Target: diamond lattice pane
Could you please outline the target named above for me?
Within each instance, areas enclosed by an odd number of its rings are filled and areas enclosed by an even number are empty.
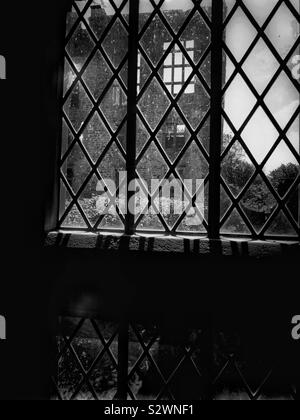
[[[262,228],[276,207],[277,203],[274,197],[266,183],[261,176],[257,176],[247,191],[245,195],[242,200],[241,205],[245,213],[256,231],[259,232]]]
[[[79,23],[66,48],[66,50],[68,53],[77,70],[80,71],[91,53],[95,45],[91,37],[85,24],[83,23]]]
[[[157,179],[159,180],[163,180],[168,170],[168,166],[161,154],[156,146],[152,143],[146,151],[137,166],[137,170],[141,178],[146,181],[147,185],[151,186],[151,180]]]
[[[117,369],[118,345],[117,326],[112,323],[100,321],[67,317],[63,317],[60,322],[57,338],[57,348],[59,355],[55,384],[59,393],[61,398],[65,400],[113,400],[116,394],[117,382]]]
[[[115,68],[119,67],[119,66],[124,58],[128,49],[128,34],[124,26],[119,19],[115,23],[106,38],[103,44],[103,47],[111,62]]]
[[[128,49],[128,3],[110,0],[104,0],[99,3],[88,0],[84,2],[76,2],[68,16],[68,38],[66,44],[66,53],[64,83],[65,98],[63,108],[64,114],[62,138],[62,154],[61,171],[63,179],[61,189],[61,213],[62,227],[76,228],[117,229],[124,228],[122,211],[119,215],[119,206],[124,210],[125,197],[114,197],[118,186],[119,172],[124,172],[126,166],[125,159],[127,144],[126,117],[127,113],[127,93],[128,63],[125,59]],[[73,205],[68,189],[74,194]],[[120,9],[121,14],[115,12]]]
[[[255,97],[246,83],[240,75],[237,75],[234,79],[228,88],[226,92],[225,99],[225,106],[226,112],[231,122],[237,130],[243,125],[247,117],[248,117],[256,102]],[[247,97],[247,101],[243,100]]]
[[[74,130],[78,132],[81,127],[84,123],[92,108],[92,103],[85,90],[82,84],[79,81],[74,87],[69,96],[64,106],[64,111],[72,125]]]
[[[251,14],[258,24],[262,26],[278,2],[278,0],[270,0],[264,1],[264,0],[258,3],[257,3],[252,0],[243,0],[248,9],[251,13]]]
[[[174,32],[177,33],[181,28],[187,16],[190,14],[194,7],[192,0],[189,0],[185,1],[184,7],[183,9],[183,13],[181,13],[180,18],[174,12],[176,4],[177,3],[178,5],[178,1],[176,2],[176,0],[172,0],[170,1],[164,2],[161,8],[161,10],[163,13],[168,23],[171,27]]]
[[[231,19],[227,25],[226,30],[226,43],[229,48],[232,55],[237,62],[241,61],[257,34],[257,33],[253,25],[252,25],[242,9],[238,7]]]
[[[183,201],[184,209],[184,217],[180,223],[177,228],[177,233],[192,233],[203,234],[207,233],[208,207],[209,183],[205,184],[204,180],[197,180],[193,182],[187,181],[185,179],[185,184],[184,203]]]
[[[98,99],[111,79],[112,75],[113,74],[108,65],[99,51],[97,51],[95,55],[89,64],[83,75],[83,79],[88,87],[93,96],[95,100],[99,100]]]
[[[249,160],[244,150],[239,142],[235,142],[227,154],[223,159],[222,170],[221,174],[231,192],[236,197],[239,195],[250,179],[253,174],[255,170],[254,166]]]
[[[110,139],[109,133],[105,126],[101,120],[98,113],[95,113],[87,125],[81,137],[81,140],[87,151],[92,160],[95,162],[98,160],[104,150]]]
[[[199,232],[199,226],[203,224],[202,213],[206,213],[207,207],[203,209],[203,202],[199,205],[201,209],[197,212],[190,205],[198,183],[207,177],[209,164],[207,152],[209,152],[210,130],[208,114],[210,106],[209,86],[211,77],[211,64],[209,52],[211,34],[208,26],[211,2],[206,2],[197,5],[192,1],[179,2],[175,0],[160,3],[161,15],[156,14],[153,19],[149,20],[153,7],[150,1],[142,1],[140,12],[140,30],[138,81],[143,90],[140,94],[138,105],[140,113],[138,120],[137,153],[147,144],[147,150],[140,159],[137,167],[140,177],[147,180],[147,187],[152,180],[159,181],[154,188],[148,189],[154,202],[154,210],[138,221],[138,229],[159,230],[167,229],[171,232],[180,231]],[[184,182],[185,178],[191,185],[191,196],[185,193]],[[145,65],[148,59],[156,70],[156,75],[149,75],[149,62]],[[195,129],[197,132],[197,143],[192,137]],[[151,131],[155,133],[155,138],[150,136]],[[144,196],[143,199],[148,203],[148,198]],[[202,227],[201,234],[207,231]],[[152,140],[152,146],[148,145]],[[160,146],[158,150],[157,140]],[[192,225],[197,225],[195,229]]]
[[[265,102],[275,119],[282,129],[286,127],[289,122],[291,117],[300,105],[300,101],[299,92],[294,85],[286,73],[282,72],[273,85],[271,90],[268,93],[265,98]]]
[[[153,79],[141,99],[139,103],[139,107],[146,121],[150,127],[152,131],[154,131],[164,115],[170,103],[170,101],[167,96],[157,79]]]
[[[79,144],[75,144],[69,153],[68,156],[62,166],[62,171],[74,193],[77,193],[80,188],[87,177],[91,170],[88,160]]]
[[[187,42],[193,40],[195,44],[194,45],[194,52],[191,56],[196,65],[198,64],[203,55],[209,46],[211,41],[211,34],[210,30],[203,19],[199,12],[196,12],[186,28],[180,38],[181,42],[184,46],[188,46]],[[201,32],[201,36],[197,35]]]
[[[292,186],[299,175],[299,165],[298,161],[295,156],[288,147],[286,143],[282,141],[275,150],[266,164],[264,168],[264,171],[273,187],[281,197],[284,197],[288,192],[291,186]]]
[[[286,33],[289,32],[292,37],[296,36],[297,26],[297,22],[296,17],[292,13],[288,7],[286,3],[290,4],[290,0],[288,0],[283,2],[272,19],[266,30],[266,34],[282,58],[285,58],[289,52],[293,44],[289,39],[289,34]],[[299,12],[299,5],[298,7],[298,14]]]
[[[89,21],[90,27],[97,39],[101,39],[106,29],[107,25],[109,25],[112,18],[115,14],[115,10],[109,0],[101,0],[101,2],[92,2],[91,6],[88,10],[85,15],[85,19]]]
[[[298,228],[298,233],[296,230],[283,212],[280,212],[278,216],[276,216],[276,217],[270,226],[266,233],[266,235],[275,236],[283,236],[288,235],[293,237],[297,237],[299,234],[299,230]]]
[[[102,102],[100,108],[111,129],[115,131],[119,128],[127,113],[127,96],[123,89],[117,80],[110,88],[107,93],[104,97]]]
[[[206,90],[203,86],[199,78],[195,75],[195,81],[193,94],[186,94],[182,95],[178,102],[179,107],[190,125],[191,125],[192,129],[196,130],[206,115],[210,107],[210,99],[209,95]]]
[[[241,216],[237,211],[238,210],[233,210],[233,211],[228,219],[224,224],[221,230],[222,235],[223,234],[243,234],[247,235],[251,233],[250,232],[245,222]]]
[[[157,14],[151,22],[143,36],[141,41],[141,45],[143,49],[154,66],[156,66],[162,57],[164,52],[164,45],[169,44],[172,40],[172,38],[165,26],[160,19]]]
[[[279,67],[279,64],[275,57],[267,46],[263,40],[259,40],[259,41],[251,52],[251,53],[243,65],[243,69],[250,80],[252,84],[260,95],[266,88]]]
[[[166,118],[162,127],[157,136],[159,140],[161,145],[168,156],[168,157],[172,162],[176,159],[183,148],[189,139],[190,138],[190,134],[182,120],[174,108]]]
[[[225,117],[223,151],[227,151],[222,161],[222,175],[232,195],[238,198],[240,208],[258,236],[295,236],[299,222],[297,215],[299,204],[298,188],[299,184],[299,92],[293,74],[293,64],[291,59],[284,61],[285,57],[293,51],[297,54],[299,46],[295,51],[295,44],[299,35],[299,4],[285,0],[281,2],[262,0],[259,5],[249,0],[235,3],[231,18],[227,19],[225,33],[226,45],[224,49],[226,81],[224,92],[224,105]],[[243,233],[247,230],[239,212],[229,205],[232,198],[222,189],[221,201],[222,215],[231,208],[232,214],[226,215],[223,228],[224,233]],[[283,202],[287,211],[278,211],[278,206]],[[236,66],[235,60],[242,63],[242,69]],[[243,190],[247,184],[247,191]]]

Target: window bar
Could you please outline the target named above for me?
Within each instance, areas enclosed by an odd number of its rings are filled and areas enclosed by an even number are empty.
[[[210,239],[215,239],[219,238],[220,232],[220,190],[221,168],[221,153],[222,131],[222,93],[223,73],[221,70],[223,67],[223,53],[222,49],[223,27],[223,1],[217,0],[212,0],[212,23],[211,35],[212,39],[211,44],[211,74],[212,78],[211,85],[211,120],[210,143],[210,164],[209,205],[208,228],[208,234]]]
[[[139,17],[139,1],[135,0],[130,0],[130,7],[129,26],[130,28],[128,49],[129,47],[128,64],[128,106],[127,110],[128,114],[127,123],[127,161],[126,166],[127,170],[128,184],[136,178],[136,130],[137,128],[136,113],[137,83],[138,81],[137,77],[138,59],[138,39]],[[129,235],[134,234],[134,226],[135,218],[128,208],[125,220],[125,233]],[[129,192],[128,190],[127,205],[134,195],[134,192]]]
[[[205,363],[206,368],[203,376],[204,382],[204,386],[205,386],[204,390],[203,401],[209,401],[213,400],[213,386],[214,358],[214,341],[213,320],[213,316],[207,313],[203,314],[203,318],[204,326],[202,338],[203,346],[203,359]]]

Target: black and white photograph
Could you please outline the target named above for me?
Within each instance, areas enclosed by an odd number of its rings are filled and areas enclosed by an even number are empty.
[[[300,17],[300,0],[69,0],[9,1],[0,6],[0,98],[2,265],[0,281],[0,400],[99,401],[100,415],[129,417],[165,415],[200,416],[201,401],[296,401],[300,399]]]

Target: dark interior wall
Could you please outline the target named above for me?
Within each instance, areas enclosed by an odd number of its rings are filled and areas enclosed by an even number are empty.
[[[183,339],[188,326],[204,326],[210,316],[215,329],[238,333],[248,353],[254,358],[272,361],[280,366],[278,370],[283,379],[299,375],[299,345],[291,339],[291,319],[299,310],[299,301],[297,293],[299,289],[297,256],[261,259],[210,256],[204,257],[189,255],[175,255],[127,252],[124,250],[114,253],[102,251],[80,250],[48,250],[50,260],[57,260],[58,254],[61,261],[60,272],[56,277],[56,287],[52,297],[54,303],[51,307],[69,315],[95,315],[107,319],[123,319],[128,316],[131,320],[141,320],[146,322],[157,321],[161,327],[164,338],[176,342]]]
[[[7,341],[0,343],[0,399],[28,399],[45,397],[47,388],[48,369],[50,365],[49,348],[48,303],[51,274],[43,261],[44,219],[44,208],[46,192],[51,178],[49,170],[51,158],[51,144],[47,141],[51,134],[51,112],[43,112],[53,98],[45,95],[45,91],[51,87],[51,72],[54,65],[51,53],[55,51],[58,34],[61,29],[61,23],[57,17],[62,9],[64,2],[60,0],[44,2],[34,1],[26,2],[2,2],[0,10],[0,54],[6,55],[7,65],[7,81],[1,81],[0,89],[1,153],[1,166],[2,260],[0,302],[0,312],[7,318]]]
[[[56,93],[53,89],[53,71],[57,62],[53,58],[58,47],[57,38],[62,28],[58,16],[62,13],[63,1],[52,1],[45,4],[35,1],[1,5],[1,53],[7,55],[8,79],[1,87],[1,143],[2,155],[1,176],[2,210],[4,214],[2,219],[3,261],[1,277],[0,312],[8,318],[8,340],[0,344],[0,399],[34,399],[47,397],[49,372],[51,366],[50,337],[55,317],[63,308],[88,309],[106,317],[114,317],[130,313],[132,317],[159,318],[164,326],[164,333],[174,337],[179,336],[189,322],[202,321],[201,313],[212,313],[216,324],[238,329],[255,351],[263,351],[274,358],[278,355],[285,364],[285,374],[295,374],[297,368],[296,347],[290,338],[290,319],[299,309],[299,255],[254,260],[250,258],[218,257],[213,253],[211,257],[126,252],[126,248],[118,252],[51,249],[44,250],[44,206],[48,199],[53,173],[55,150],[55,115]]]

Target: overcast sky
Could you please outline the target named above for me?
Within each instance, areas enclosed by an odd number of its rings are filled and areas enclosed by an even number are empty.
[[[244,140],[258,161],[262,161],[279,134],[261,108],[260,108],[243,133]],[[277,121],[283,128],[287,123],[289,118],[299,105],[299,94],[288,79],[286,75],[283,73],[266,98],[266,102]],[[278,62],[261,39],[251,54],[244,67],[246,73],[260,94],[263,91],[278,67]],[[267,29],[266,33],[281,55],[285,56],[296,40],[297,22],[286,6],[282,6],[276,16]],[[247,86],[243,81],[241,77],[237,77],[229,89],[225,99],[225,105],[226,111],[237,128],[239,128],[255,104],[255,99]],[[256,31],[240,8],[230,22],[226,34],[226,42],[238,61],[240,60],[256,35]],[[278,0],[243,0],[259,24],[262,25]],[[281,143],[271,161],[269,161],[265,170],[269,171],[277,167],[282,163],[297,162],[285,145]],[[165,0],[164,10],[178,9],[187,10],[193,7],[193,2],[189,0]],[[289,139],[299,154],[299,119],[298,117],[288,133]],[[149,12],[151,9],[149,0],[141,0],[140,12]],[[227,80],[234,69],[231,61],[227,58],[226,73]],[[111,13],[107,0],[94,0],[106,8],[107,13]],[[299,13],[300,0],[289,0]],[[230,12],[236,0],[225,0]],[[211,6],[211,0],[204,0],[202,4]],[[116,4],[121,4],[121,0],[115,0]],[[225,132],[229,131],[225,124]],[[299,51],[294,53],[299,55]]]
[[[299,94],[283,72],[280,78],[267,96],[265,101],[277,121],[282,127],[286,126],[290,117],[295,111],[299,105]],[[277,131],[261,108],[244,131],[243,138],[258,161],[261,162],[278,136]],[[256,47],[243,68],[259,93],[263,91],[278,67],[277,61],[265,43],[261,40]],[[266,33],[283,58],[288,53],[296,40],[296,32],[297,28],[295,19],[285,5],[279,11],[267,29]],[[231,87],[226,97],[226,110],[238,128],[242,123],[256,101],[242,79],[238,78]],[[226,43],[239,61],[257,33],[244,14],[240,11],[236,13],[228,28]],[[271,10],[278,0],[243,0],[255,17],[259,24],[263,24]],[[274,156],[267,166],[267,171],[274,169],[282,163],[297,162],[285,145],[281,143]],[[299,154],[299,117],[288,132],[289,138]],[[233,70],[231,62],[227,59],[227,79]],[[294,6],[299,13],[299,0],[290,0]],[[229,8],[234,4],[234,0],[227,0]]]

